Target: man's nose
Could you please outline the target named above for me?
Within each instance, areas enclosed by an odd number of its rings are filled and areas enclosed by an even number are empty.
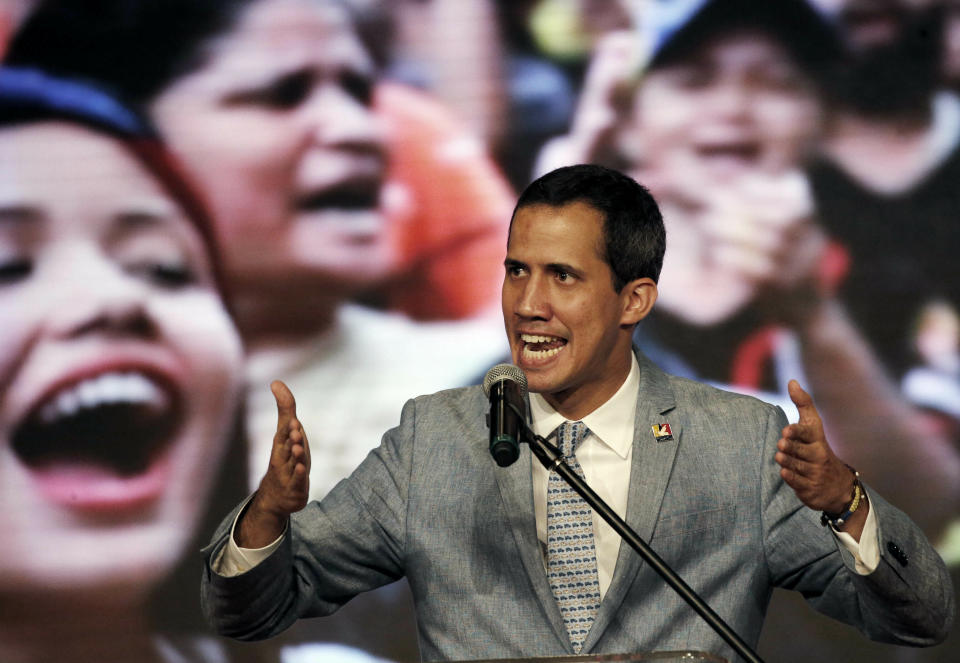
[[[538,319],[549,319],[551,310],[547,288],[537,278],[528,278],[522,284],[516,302],[514,312],[523,318]]]

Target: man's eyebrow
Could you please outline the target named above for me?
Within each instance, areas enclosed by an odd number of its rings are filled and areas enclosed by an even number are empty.
[[[554,272],[565,272],[575,274],[579,274],[580,270],[576,268],[571,265],[563,263],[548,263],[547,268]]]
[[[508,257],[504,261],[504,267],[526,267],[525,263]]]

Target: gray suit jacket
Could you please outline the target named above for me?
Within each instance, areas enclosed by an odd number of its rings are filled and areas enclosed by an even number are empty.
[[[418,397],[405,405],[399,426],[391,430],[351,476],[291,518],[289,535],[268,559],[244,575],[226,579],[212,571],[209,560],[226,543],[234,513],[225,519],[208,548],[201,593],[206,614],[222,634],[243,639],[259,639],[279,633],[298,618],[328,614],[357,594],[407,575],[415,599],[421,654],[424,660],[573,655],[557,604],[551,594],[536,533],[529,448],[524,447],[517,464],[499,469],[488,454],[487,400],[478,386]],[[868,490],[879,524],[881,555],[879,568],[867,577],[855,574],[852,558],[780,478],[772,455],[785,419],[781,410],[756,400],[664,374],[638,353],[641,369],[627,516],[628,524],[751,645],[757,641],[773,586],[800,590],[817,610],[855,625],[871,638],[906,644],[932,644],[945,636],[953,620],[954,602],[948,571],[925,538],[905,515]],[[734,659],[731,648],[623,543],[613,579],[581,653],[695,649]],[[669,422],[673,440],[656,441],[650,426]]]

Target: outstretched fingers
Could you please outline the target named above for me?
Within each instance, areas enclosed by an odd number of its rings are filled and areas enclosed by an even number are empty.
[[[278,380],[271,383],[271,388],[277,404],[278,418],[277,428],[274,439],[274,452],[280,454],[282,460],[287,460],[291,454],[295,454],[299,462],[309,462],[309,452],[305,434],[296,415],[296,404],[292,393],[284,383]]]
[[[275,381],[270,385],[277,404],[278,420],[277,429],[274,438],[268,470],[261,484],[264,499],[275,509],[288,514],[298,510],[306,504],[309,488],[310,454],[306,435],[296,415],[296,404],[293,395],[287,386],[281,381]]]
[[[290,422],[296,419],[296,404],[294,396],[286,384],[279,380],[276,380],[271,383],[270,387],[276,401],[278,414],[277,434],[288,430]]]
[[[809,394],[802,388],[796,380],[791,380],[788,385],[789,395],[799,411],[800,417],[798,422],[784,427],[778,445],[776,460],[783,468],[781,474],[788,483],[797,476],[804,477],[816,472],[820,466],[829,459],[829,449],[823,431],[822,421]]]
[[[788,392],[791,399],[797,408],[799,413],[799,424],[804,427],[803,430],[808,431],[812,435],[818,435],[822,437],[823,433],[822,420],[814,404],[811,396],[802,388],[797,380],[790,380],[788,384]]]
[[[287,467],[291,478],[298,481],[304,479],[308,472],[310,463],[309,454],[309,447],[306,441],[305,435],[297,420],[292,425],[287,437],[289,445],[289,458],[287,462]]]
[[[275,381],[270,386],[276,400],[278,416],[277,430],[274,436],[268,467],[250,504],[240,520],[235,536],[238,545],[248,548],[260,548],[275,540],[284,531],[288,517],[306,506],[309,493],[309,469],[310,465],[309,448],[305,433],[296,415],[296,404],[292,393],[283,382]]]
[[[789,395],[799,411],[799,422],[783,427],[774,460],[780,465],[780,476],[796,493],[799,499],[810,508],[819,510],[830,509],[838,503],[842,503],[850,482],[850,472],[836,456],[827,442],[821,418],[810,396],[794,379],[788,385]]]

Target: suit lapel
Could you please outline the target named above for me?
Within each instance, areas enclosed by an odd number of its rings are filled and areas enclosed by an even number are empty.
[[[566,647],[570,647],[569,640],[560,610],[550,588],[544,565],[540,544],[537,538],[537,530],[533,499],[532,472],[531,462],[537,462],[527,445],[521,445],[521,452],[518,461],[506,468],[496,468],[495,473],[512,532],[520,552],[520,558],[545,615],[559,640]]]
[[[642,540],[649,542],[656,523],[682,433],[682,421],[674,411],[676,402],[666,375],[637,350],[636,354],[641,371],[635,420],[630,481],[628,496],[626,522]],[[639,555],[625,542],[621,543],[613,578],[601,604],[596,620],[584,645],[583,652],[587,652],[600,638],[607,627],[612,616],[616,614],[643,563]],[[673,439],[656,440],[652,425],[669,423]]]

